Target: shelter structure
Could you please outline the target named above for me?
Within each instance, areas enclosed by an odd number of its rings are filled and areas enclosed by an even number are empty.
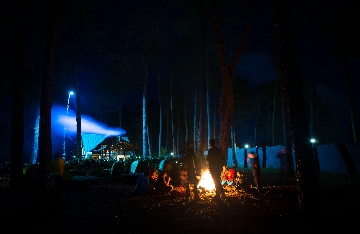
[[[84,140],[84,148],[86,149],[85,144],[89,144],[86,152],[87,152],[85,157],[90,157],[94,159],[109,159],[124,160],[131,155],[135,153],[136,148],[134,145],[130,144],[127,137],[117,136],[105,136],[92,136],[88,137],[87,141]],[[98,134],[92,134],[95,135],[100,135]]]

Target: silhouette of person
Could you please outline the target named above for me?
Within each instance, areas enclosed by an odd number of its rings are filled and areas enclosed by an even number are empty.
[[[65,161],[60,154],[56,152],[54,155],[55,160],[54,161],[54,165],[53,174],[61,178],[63,176],[64,172],[65,165]]]
[[[58,191],[61,190],[63,184],[62,182],[64,171],[65,166],[65,162],[61,155],[60,154],[56,152],[55,154],[54,152],[53,172],[52,175],[52,185],[54,189]]]
[[[208,151],[207,159],[209,167],[209,170],[215,185],[216,191],[215,199],[220,197],[220,195],[224,196],[224,193],[223,188],[221,182],[221,176],[222,168],[224,164],[224,160],[223,155],[221,149],[216,146],[216,142],[214,138],[209,141],[210,145],[210,149]]]
[[[144,172],[138,179],[135,186],[135,192],[140,195],[144,195],[150,192],[151,192],[149,179],[150,175],[150,172],[147,170],[144,171]]]
[[[169,193],[173,190],[173,186],[170,184],[171,178],[166,171],[162,171],[159,176],[155,183],[155,191],[158,193],[165,193],[165,194]]]
[[[194,185],[194,190],[193,190],[195,198],[197,199],[198,197],[197,184],[198,184],[196,176],[196,157],[194,151],[193,144],[190,144],[183,159],[184,167],[187,172],[187,177],[188,175],[187,182],[187,188],[189,192],[190,190],[190,185],[188,184],[193,183]]]
[[[277,153],[276,158],[280,158],[280,183],[281,185],[284,181],[284,178],[288,184],[290,181],[291,174],[290,172],[290,168],[287,157],[287,152],[286,148],[283,148]]]
[[[156,169],[152,169],[150,175],[149,179],[150,189],[153,191],[155,188],[155,184],[158,178],[158,173]]]
[[[259,189],[261,188],[261,180],[260,175],[261,177],[260,170],[260,165],[258,157],[256,156],[254,152],[250,152],[248,155],[248,159],[247,159],[250,166],[251,166],[253,178],[256,188]]]

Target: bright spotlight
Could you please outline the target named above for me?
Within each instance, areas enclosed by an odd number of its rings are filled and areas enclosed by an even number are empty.
[[[250,146],[247,144],[245,144],[245,148],[248,148]]]
[[[69,95],[73,95],[74,93],[74,91],[69,91],[69,93],[68,91]]]
[[[313,137],[310,141],[311,143],[315,143],[316,141]]]

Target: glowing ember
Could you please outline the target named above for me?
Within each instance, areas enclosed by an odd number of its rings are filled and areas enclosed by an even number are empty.
[[[200,188],[202,187],[209,191],[214,190],[215,190],[215,186],[213,180],[209,171],[210,170],[205,170],[202,174],[198,184],[198,188]]]

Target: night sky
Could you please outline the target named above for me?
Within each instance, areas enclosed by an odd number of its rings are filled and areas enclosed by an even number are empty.
[[[101,35],[96,40],[90,36],[81,41],[78,52],[77,75],[81,89],[81,98],[83,106],[83,114],[89,114],[94,112],[92,105],[98,91],[97,83],[99,79],[105,83],[108,79],[107,68],[118,61],[110,58],[114,51],[119,55],[123,55],[127,53],[132,56],[138,55],[140,49],[128,44],[138,32],[135,26],[138,19],[151,19],[151,12],[159,12],[158,6],[162,6],[162,14],[166,15],[167,19],[162,25],[160,35],[166,35],[166,51],[162,68],[162,75],[164,80],[170,77],[171,65],[171,48],[178,42],[187,37],[191,40],[199,40],[200,34],[199,23],[194,20],[193,25],[181,25],[176,19],[184,17],[192,7],[178,1],[152,1],[156,3],[148,5],[147,1],[121,1],[107,0],[103,1],[87,1],[86,6],[92,16],[81,23],[83,32],[95,32]],[[339,116],[342,130],[341,139],[345,142],[350,142],[348,102],[346,95],[345,84],[339,58],[329,49],[339,31],[332,32],[326,35],[327,31],[322,32],[322,26],[331,21],[332,17],[338,9],[347,4],[348,14],[344,14],[340,21],[353,23],[355,32],[359,28],[354,22],[357,16],[351,14],[351,9],[356,9],[351,0],[339,1],[303,1],[294,7],[294,14],[296,42],[299,64],[302,76],[308,78],[312,83],[313,43],[317,44],[316,56],[317,70],[317,90],[323,102],[330,104]],[[249,39],[236,70],[237,75],[247,80],[254,92],[261,82],[275,79],[276,73],[274,33],[269,1],[265,0],[258,0],[258,6]],[[74,33],[74,25],[71,16],[71,9],[77,9],[71,1],[62,1],[61,15],[59,19],[58,42],[55,55],[57,60],[54,70],[54,79],[60,79],[59,86],[54,88],[54,105],[60,104],[66,107],[67,91],[71,85],[69,71],[59,72],[60,65],[66,67],[71,61],[70,50]],[[29,8],[28,16],[34,20],[27,20],[28,29],[27,33],[28,39],[27,56],[29,66],[40,66],[41,36],[36,37],[36,34],[43,35],[46,27],[45,15],[42,7],[37,8],[35,3]],[[219,9],[220,16],[226,36],[228,56],[231,57],[239,37],[236,32],[243,30],[245,25],[246,16],[242,16],[242,9],[234,7],[227,7],[223,5]],[[7,0],[3,12],[1,48],[6,52],[2,56],[3,69],[12,63],[14,46],[14,14],[8,14],[15,9],[12,2]],[[359,52],[357,47],[349,58],[350,65],[349,69],[352,89],[358,122],[360,113]],[[149,72],[149,99],[157,99],[157,71],[153,64],[148,66]],[[142,103],[142,87],[141,82],[136,89],[124,99],[124,105],[137,105]],[[10,94],[1,96],[1,106],[3,113],[0,120],[2,125],[9,122],[10,114]],[[214,42],[212,23],[211,18],[206,18],[207,30],[206,42],[208,46],[206,50],[209,55],[214,52],[214,48],[210,48]],[[33,109],[24,117],[30,127],[34,121]],[[141,68],[138,62],[134,67],[135,76],[141,76]],[[234,18],[238,18],[239,22],[237,27],[227,22],[231,22]],[[140,12],[148,12],[147,17],[137,17]],[[184,59],[183,55],[175,55],[177,61]],[[11,77],[10,69],[6,69],[6,77]],[[184,72],[177,78],[185,81]],[[74,101],[70,103],[70,108],[76,108]],[[242,142],[246,141],[246,136],[239,136]],[[199,37],[190,37],[194,32],[199,34]],[[216,67],[217,56],[211,65]],[[194,31],[186,32],[187,27]],[[250,0],[245,1],[249,7]],[[98,42],[100,47],[94,49]],[[44,1],[34,1],[40,4]],[[339,26],[334,25],[334,31]],[[359,38],[353,38],[359,42]]]

